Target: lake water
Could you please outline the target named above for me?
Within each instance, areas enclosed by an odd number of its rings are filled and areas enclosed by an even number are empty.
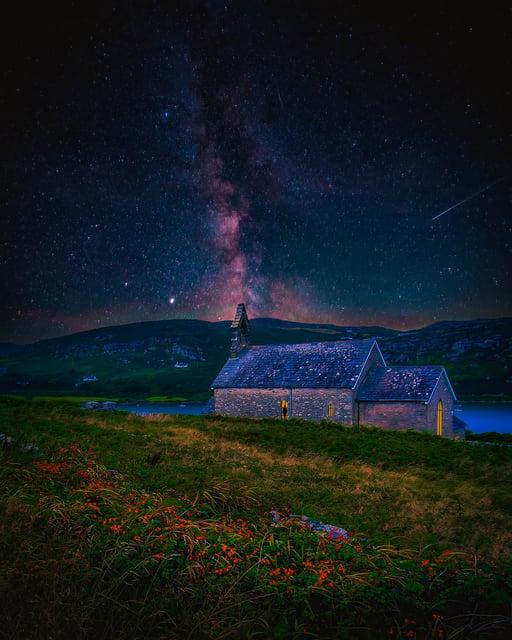
[[[464,421],[473,432],[478,433],[489,431],[504,433],[512,433],[512,403],[465,403],[458,406],[454,414]],[[144,415],[156,413],[200,415],[206,411],[206,403],[143,403],[139,404],[119,404],[118,409],[132,412],[140,415]]]
[[[463,403],[456,408],[454,414],[466,423],[469,429],[476,433],[492,431],[500,433],[512,433],[512,403]]]

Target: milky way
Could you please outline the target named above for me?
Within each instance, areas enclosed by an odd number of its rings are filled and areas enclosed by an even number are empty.
[[[125,7],[42,8],[14,16],[3,42],[2,152],[1,283],[0,340],[25,341],[118,323],[174,318],[224,319],[231,316],[237,302],[246,301],[250,315],[347,324],[377,324],[405,329],[440,320],[512,315],[511,265],[512,242],[510,161],[507,12],[498,8],[487,13],[428,8],[397,16],[322,6],[299,9],[297,3],[190,2],[130,4]],[[456,212],[433,219],[451,203],[463,202]],[[477,193],[499,176],[505,179]]]

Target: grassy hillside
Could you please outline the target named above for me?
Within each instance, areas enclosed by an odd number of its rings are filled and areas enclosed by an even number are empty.
[[[295,421],[247,420],[200,416],[156,416],[144,418],[127,414],[85,412],[69,404],[7,399],[0,401],[0,430],[14,439],[3,452],[0,469],[0,616],[3,634],[10,638],[309,638],[506,638],[511,634],[510,607],[512,596],[512,449],[452,442],[413,432],[398,433]],[[304,514],[349,530],[349,542],[337,542],[306,528],[288,514]],[[276,527],[268,516],[273,507],[285,517]],[[34,442],[40,451],[35,458],[22,446]]]
[[[54,394],[89,395],[140,398],[151,396],[183,396],[204,400],[210,392],[211,383],[228,356],[229,342],[229,322],[213,323],[195,320],[169,320],[103,328],[23,346],[0,345],[0,393],[21,393],[32,396]],[[376,337],[389,364],[441,364],[446,366],[459,397],[512,398],[512,319],[501,319],[438,323],[418,330],[401,332],[378,327],[344,327],[332,325],[296,323],[272,319],[259,318],[251,321],[251,338],[255,344],[307,342]],[[177,363],[188,365],[181,368],[175,367]]]

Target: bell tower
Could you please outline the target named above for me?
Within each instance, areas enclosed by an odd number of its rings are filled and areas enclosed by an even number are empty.
[[[237,357],[240,351],[250,343],[249,336],[250,327],[245,305],[244,303],[239,303],[237,307],[234,319],[231,324],[231,338],[230,357],[232,358]]]

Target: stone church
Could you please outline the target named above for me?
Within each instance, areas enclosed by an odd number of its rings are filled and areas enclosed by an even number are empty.
[[[456,397],[446,372],[442,366],[388,366],[375,339],[353,340],[292,344],[250,345],[250,326],[244,304],[239,304],[231,328],[231,347],[230,356],[213,383],[215,413],[232,416],[289,418],[296,417],[311,420],[330,420],[346,425],[371,425],[394,430],[414,429],[450,438],[454,437],[453,409]]]

